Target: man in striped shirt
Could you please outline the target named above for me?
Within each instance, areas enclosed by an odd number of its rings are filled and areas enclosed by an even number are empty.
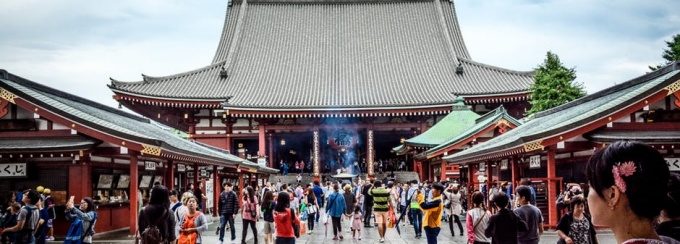
[[[374,204],[373,208],[376,224],[378,224],[378,229],[380,238],[378,242],[383,243],[385,240],[384,236],[385,236],[389,205],[390,201],[390,190],[384,188],[381,181],[376,180],[373,185],[369,191],[369,195],[372,195]]]

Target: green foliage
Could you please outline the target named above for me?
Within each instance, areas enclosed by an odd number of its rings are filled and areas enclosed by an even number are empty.
[[[543,64],[539,65],[535,70],[534,83],[531,88],[532,93],[531,102],[532,108],[526,113],[529,115],[555,107],[587,95],[582,84],[575,82],[576,76],[574,68],[569,69],[563,66],[556,54],[548,52]]]
[[[680,61],[680,34],[677,34],[673,36],[671,41],[666,41],[666,43],[667,49],[664,49],[662,56],[666,61],[664,64],[659,64],[655,66],[649,66],[649,68],[653,71],[663,67],[675,61]]]

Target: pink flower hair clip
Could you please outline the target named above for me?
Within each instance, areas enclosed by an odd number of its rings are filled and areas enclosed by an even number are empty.
[[[615,184],[619,189],[622,193],[625,193],[627,188],[625,181],[620,177],[624,176],[627,177],[632,175],[636,172],[637,168],[637,167],[633,161],[627,161],[627,162],[615,164],[612,169],[613,177],[614,175]]]

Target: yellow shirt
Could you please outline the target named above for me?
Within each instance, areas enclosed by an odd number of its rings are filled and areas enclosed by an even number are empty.
[[[418,196],[418,201],[422,210],[424,213],[423,223],[423,227],[426,226],[433,228],[439,228],[441,225],[441,219],[443,208],[443,204],[441,196],[435,197],[429,202],[425,201],[423,193]]]

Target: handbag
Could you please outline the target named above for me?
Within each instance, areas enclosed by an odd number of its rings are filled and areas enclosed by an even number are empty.
[[[253,210],[253,208],[250,202],[248,201],[247,203],[251,217],[254,219],[258,218],[257,217],[257,212]]]
[[[295,224],[294,220],[295,218],[295,214],[294,210],[290,209],[289,208],[291,220],[291,226],[292,224],[294,234],[296,238],[299,238],[300,236],[300,226]]]
[[[394,209],[390,204],[389,208],[388,213],[389,222],[388,220],[388,228],[394,228],[396,223],[397,219],[396,215],[394,211]]]
[[[304,221],[308,220],[309,216],[306,212],[302,212],[301,217],[300,215],[300,220],[303,221]]]

